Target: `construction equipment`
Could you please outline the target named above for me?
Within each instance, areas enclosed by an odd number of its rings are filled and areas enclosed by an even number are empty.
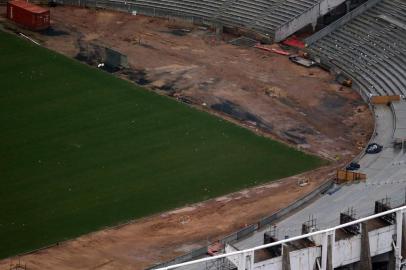
[[[314,61],[301,57],[298,55],[293,55],[288,58],[293,62],[297,64],[308,68],[316,65],[318,64]]]
[[[342,85],[348,87],[352,87],[353,82],[352,81],[351,79],[346,79],[342,81]]]

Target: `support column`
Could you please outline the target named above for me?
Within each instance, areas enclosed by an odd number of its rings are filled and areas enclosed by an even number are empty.
[[[290,261],[290,251],[288,246],[286,245],[282,245],[282,270],[291,270]]]
[[[312,29],[314,33],[316,30],[317,24],[317,19],[311,23]]]
[[[321,270],[327,270],[328,260],[328,253],[329,239],[330,233],[324,233],[322,236],[322,247],[321,266]]]
[[[367,222],[362,222],[361,225],[361,246],[360,265],[360,269],[367,270],[372,270],[372,265],[370,251],[370,247],[368,229]]]
[[[401,252],[402,258],[406,258],[406,215],[403,215],[402,232],[402,243]]]
[[[328,241],[327,258],[327,270],[334,270],[333,264],[334,262],[334,257],[335,239],[335,230],[334,232],[328,235]]]
[[[240,257],[239,259],[238,270],[253,270],[254,266],[254,252],[246,252],[244,253],[239,255]]]
[[[402,249],[402,240],[403,216],[403,211],[401,210],[396,212],[396,238],[395,257],[395,268],[396,270],[400,270],[401,268],[401,263],[402,257],[401,253]]]
[[[238,263],[239,261],[238,266],[238,268],[236,269],[241,270],[245,270],[245,263],[246,265],[245,258],[245,254],[239,254]]]
[[[351,1],[347,1],[345,2],[346,6],[346,13],[349,13],[350,11],[350,9]]]
[[[221,41],[222,40],[223,32],[223,24],[219,22],[220,23],[216,23],[215,27],[216,33],[216,39],[217,41]]]
[[[395,252],[393,249],[389,254],[388,270],[393,270],[397,269],[395,267]]]

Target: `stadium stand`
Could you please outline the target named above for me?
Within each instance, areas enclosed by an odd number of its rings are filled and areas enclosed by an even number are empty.
[[[406,39],[406,27],[399,27],[406,24],[406,3],[398,0],[384,0],[343,26],[310,45],[309,50],[311,55],[315,58],[324,59],[324,64],[331,65],[345,73],[353,79],[357,84],[361,91],[368,96],[375,95],[406,95],[406,79],[404,75],[404,68],[406,61],[406,47],[404,42]]]
[[[310,215],[318,221],[319,230],[338,223],[335,215],[344,209],[355,207],[358,215],[363,216],[371,211],[370,205],[377,199],[388,197],[396,204],[405,202],[405,189],[404,181],[406,174],[406,103],[404,99],[406,91],[406,81],[404,70],[406,62],[406,4],[405,0],[370,0],[367,10],[360,6],[361,12],[355,12],[347,15],[352,18],[345,23],[339,24],[328,33],[319,38],[314,38],[320,36],[317,32],[314,37],[307,39],[308,50],[312,58],[337,74],[337,78],[342,77],[353,80],[353,88],[359,91],[367,102],[371,96],[400,96],[404,98],[399,101],[394,101],[390,104],[372,105],[376,121],[375,131],[370,141],[383,146],[383,150],[379,154],[369,155],[364,152],[355,160],[361,165],[359,172],[365,173],[368,177],[366,182],[353,185],[345,185],[332,194],[327,193],[311,204],[276,224],[278,228],[277,239],[282,239],[287,236],[295,236],[301,234],[301,225]],[[232,244],[240,250],[263,244],[264,231],[257,231],[251,236]],[[395,146],[400,141],[402,145]]]
[[[197,24],[210,25],[218,25],[241,28],[264,36],[271,41],[278,42],[283,40],[309,24],[315,26],[319,17],[326,14],[344,2],[346,0],[202,0],[198,1],[188,0],[79,0],[49,0],[57,4],[74,5],[79,6],[111,9],[157,17],[170,17],[183,19]]]
[[[279,26],[292,20],[321,1],[319,0],[288,0],[284,1],[280,0],[207,0],[198,1],[181,0],[135,0],[134,7],[142,10],[149,9],[156,9],[168,11],[177,14],[181,13],[186,15],[200,17],[205,20],[217,21],[229,26],[246,27],[273,36],[275,31]]]

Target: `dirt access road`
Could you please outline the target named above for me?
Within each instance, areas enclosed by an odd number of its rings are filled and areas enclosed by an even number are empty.
[[[338,167],[358,153],[371,134],[373,122],[369,109],[355,92],[334,82],[333,76],[318,68],[305,68],[291,63],[287,57],[251,48],[243,48],[230,45],[225,42],[235,37],[226,34],[223,41],[215,41],[210,30],[177,22],[113,12],[63,7],[52,8],[52,29],[43,33],[24,32],[48,47],[71,57],[89,52],[94,44],[108,46],[120,51],[128,56],[130,67],[123,76],[158,92],[185,100],[200,108],[219,115],[262,134],[336,161],[331,166],[263,186],[254,188],[173,211],[138,220],[119,228],[100,231],[20,258],[31,269],[143,269],[155,263],[167,260],[213,241],[280,209],[317,187]],[[17,258],[0,261],[0,269],[7,269]],[[304,177],[310,179],[310,185],[303,187],[297,186],[297,180]],[[4,8],[0,8],[0,13],[4,14]]]

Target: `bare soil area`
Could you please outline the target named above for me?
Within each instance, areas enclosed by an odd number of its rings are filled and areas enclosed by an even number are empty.
[[[291,63],[288,57],[252,48],[237,47],[227,43],[233,36],[226,33],[221,41],[216,40],[211,30],[179,22],[114,12],[66,7],[51,8],[52,29],[42,33],[24,32],[47,47],[71,57],[76,57],[96,44],[113,48],[128,56],[130,68],[116,74],[163,94],[168,95],[250,128],[257,132],[334,161],[331,166],[263,186],[254,188],[173,211],[139,220],[119,228],[104,230],[66,242],[54,247],[23,256],[21,260],[31,269],[143,269],[155,263],[164,261],[185,253],[217,239],[278,210],[313,190],[328,178],[334,170],[356,155],[369,138],[373,128],[373,120],[370,112],[357,93],[349,88],[338,85],[331,74],[319,68],[306,68]],[[7,269],[16,258],[0,261],[0,269]],[[297,180],[304,177],[311,179],[308,186],[298,187]],[[0,13],[4,14],[4,8],[0,7]]]
[[[191,25],[177,21],[130,15],[125,13],[67,7],[52,8],[52,29],[41,33],[26,33],[47,47],[71,57],[81,58],[85,54],[91,54],[93,46],[100,45],[112,48],[128,56],[130,67],[119,75],[158,92],[198,106],[213,112],[217,112],[236,120],[240,123],[259,129],[276,138],[326,158],[349,157],[357,153],[359,146],[366,141],[372,128],[371,114],[357,93],[350,89],[337,84],[329,73],[319,68],[306,68],[293,64],[288,57],[252,48],[244,48],[231,45],[225,42],[235,37],[226,33],[221,41],[217,41],[213,32],[208,29]],[[96,55],[92,64],[97,64]]]

